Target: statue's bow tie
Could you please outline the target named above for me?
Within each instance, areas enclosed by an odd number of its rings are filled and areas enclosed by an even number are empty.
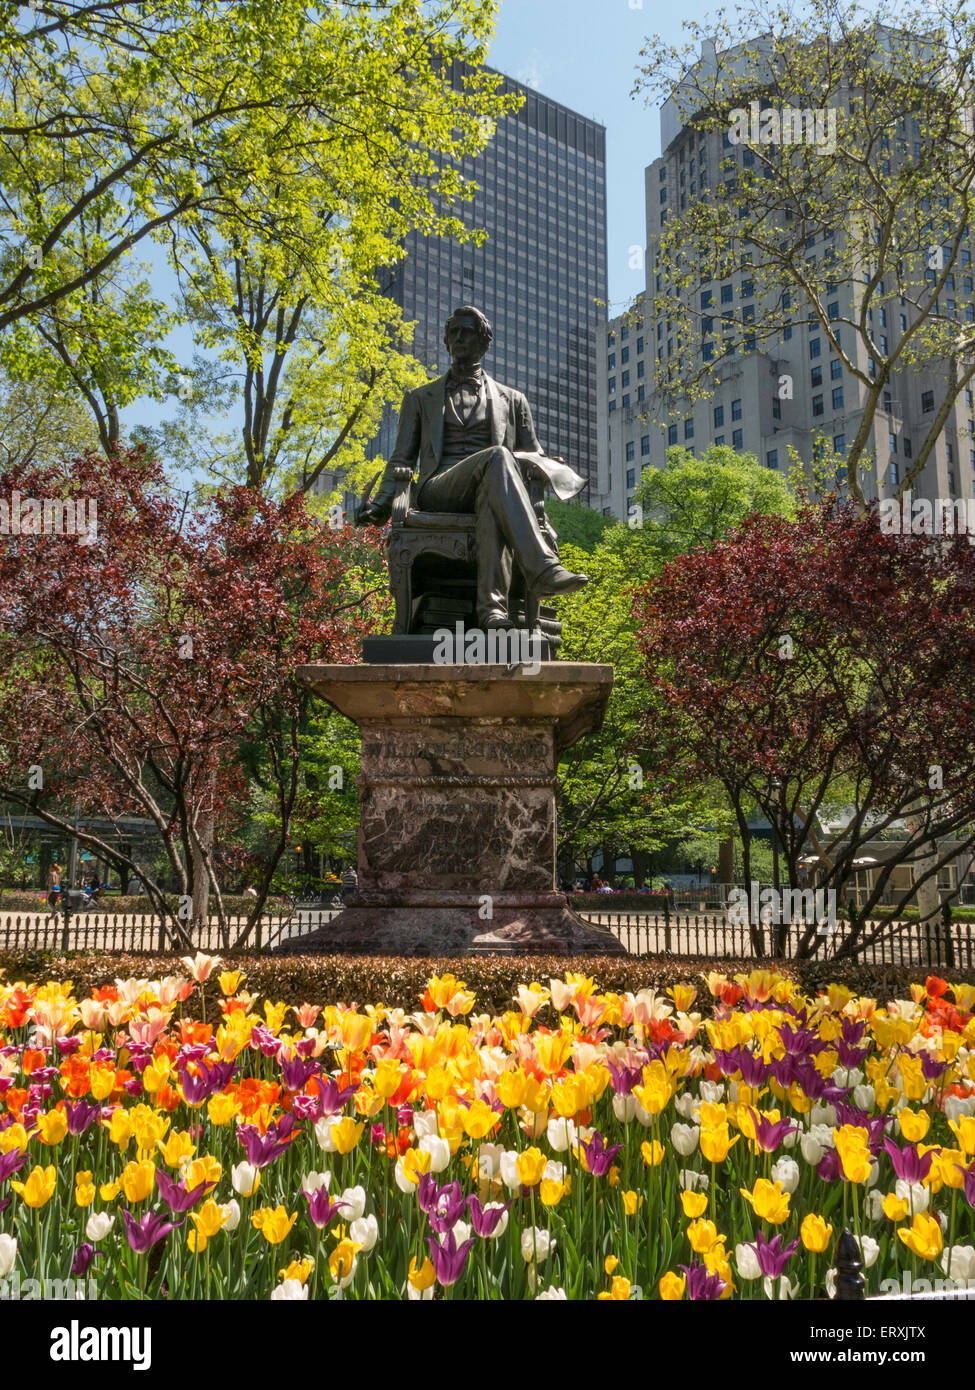
[[[475,392],[479,392],[482,386],[483,374],[477,371],[466,374],[461,374],[450,370],[447,375],[446,383],[447,389],[452,390],[467,388]]]

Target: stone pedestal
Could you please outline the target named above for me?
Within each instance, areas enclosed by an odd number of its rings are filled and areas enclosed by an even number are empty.
[[[339,916],[319,930],[289,944],[289,949],[331,949],[375,954],[562,953],[625,954],[616,936],[575,916],[556,887],[556,767],[562,751],[601,726],[613,678],[611,666],[546,662],[532,675],[523,666],[473,665],[399,665],[311,666],[298,668],[298,679],[359,726],[362,735],[361,816],[358,844],[359,890]]]

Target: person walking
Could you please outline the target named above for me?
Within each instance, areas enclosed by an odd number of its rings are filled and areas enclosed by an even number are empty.
[[[50,864],[49,875],[49,890],[47,904],[50,912],[55,913],[59,910],[61,899],[61,869],[56,858]]]
[[[341,882],[341,893],[343,902],[347,901],[348,897],[357,891],[358,885],[358,877],[355,867],[350,865],[342,875]]]

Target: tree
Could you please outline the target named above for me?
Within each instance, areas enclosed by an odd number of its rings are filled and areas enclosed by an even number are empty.
[[[248,480],[257,486],[265,472],[263,457],[275,433],[303,426],[307,443],[314,408],[278,389],[284,356],[294,349],[303,365],[295,380],[311,389],[320,383],[312,368],[347,363],[327,402],[332,440],[360,417],[363,377],[382,330],[372,297],[358,320],[352,307],[380,268],[399,260],[406,231],[469,236],[451,209],[471,188],[458,165],[486,144],[497,118],[519,102],[496,92],[500,77],[481,68],[495,8],[482,0],[386,0],[381,4],[308,5],[300,0],[147,0],[139,5],[106,2],[6,7],[0,29],[0,364],[17,379],[41,378],[87,401],[106,451],[121,440],[120,411],[138,397],[185,389],[164,335],[189,314],[219,354],[232,348],[247,404]],[[160,302],[135,255],[163,247],[187,297],[177,309]],[[451,65],[459,58],[475,65],[460,90],[451,85]]]
[[[811,0],[801,21],[791,10],[739,9],[741,32],[719,19],[708,34],[692,20],[684,23],[695,42],[678,49],[657,38],[647,41],[639,90],[673,100],[673,111],[693,130],[726,134],[731,145],[698,194],[670,207],[657,244],[652,314],[669,320],[677,350],[659,364],[654,383],[665,402],[710,395],[722,355],[768,347],[773,360],[784,331],[807,320],[818,328],[847,381],[846,410],[858,412],[855,436],[847,444],[848,489],[862,505],[875,428],[906,391],[905,373],[923,372],[933,403],[899,483],[898,496],[912,487],[923,471],[963,391],[975,376],[975,338],[970,279],[961,274],[971,259],[970,230],[975,201],[971,95],[975,16],[941,0],[914,8]],[[747,267],[753,295],[722,311],[714,295],[714,284]],[[704,340],[718,344],[713,363],[684,346]],[[787,374],[778,380],[786,423],[791,390]],[[956,283],[963,292],[964,315],[954,298]],[[784,112],[799,112],[799,128]]]
[[[0,795],[144,878],[154,907],[170,919],[170,933],[185,940],[184,920],[202,915],[212,892],[220,922],[225,921],[215,847],[243,821],[249,796],[242,749],[258,747],[264,788],[275,814],[251,921],[256,920],[288,840],[301,785],[301,741],[311,706],[309,693],[294,679],[297,666],[314,662],[356,660],[358,636],[369,628],[384,600],[362,584],[362,575],[379,570],[378,544],[365,533],[335,532],[310,516],[300,496],[281,504],[245,488],[228,489],[194,512],[176,507],[159,466],[132,450],[106,459],[91,452],[66,468],[22,470],[10,480],[25,498],[79,496],[97,504],[97,536],[85,544],[72,535],[26,534],[10,537],[0,556],[0,621],[4,676],[0,689]],[[141,814],[155,825],[183,909],[171,913],[157,878],[91,831],[76,832],[73,820],[95,810],[101,815]]]
[[[545,512],[559,539],[560,545],[570,545],[587,552],[593,551],[607,528],[613,524],[610,518],[602,516],[588,507],[563,502],[553,497],[545,500]]]
[[[65,395],[42,381],[14,382],[0,374],[0,475],[29,464],[50,464],[61,458],[70,457],[96,444],[97,436],[92,422],[76,399]]]
[[[794,523],[779,517],[752,517],[736,533],[706,551],[696,550],[669,563],[638,597],[637,606],[647,685],[645,716],[669,743],[668,766],[719,780],[734,810],[745,849],[745,878],[749,879],[747,815],[757,803],[777,830],[792,884],[800,883],[799,860],[811,851],[821,856],[819,884],[844,902],[854,863],[869,842],[896,833],[862,911],[842,949],[855,953],[891,928],[865,925],[902,866],[914,866],[915,886],[894,894],[896,912],[959,853],[975,846],[975,624],[975,551],[964,539],[882,535],[875,505],[866,512],[832,498],[822,509],[804,505]],[[822,944],[813,922],[801,940],[801,954],[813,954]],[[823,827],[826,809],[845,806],[840,826]],[[755,950],[762,948],[761,935],[753,923]]]

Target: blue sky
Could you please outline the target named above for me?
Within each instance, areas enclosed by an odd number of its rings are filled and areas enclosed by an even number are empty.
[[[659,33],[676,45],[685,41],[681,23],[683,18],[702,20],[716,8],[703,0],[684,0],[680,8],[662,6],[659,1],[641,0],[502,0],[489,60],[492,66],[607,127],[607,177],[609,314],[619,312],[644,285],[643,271],[629,268],[629,247],[645,245],[643,170],[659,153],[659,121],[657,110],[630,96],[636,77],[640,50],[647,34]],[[127,423],[157,424],[175,413],[175,401],[156,402],[143,397],[122,413]],[[154,257],[153,287],[164,300],[174,293],[174,279],[158,257]],[[191,331],[183,327],[168,336],[169,347],[188,364],[193,352]]]

